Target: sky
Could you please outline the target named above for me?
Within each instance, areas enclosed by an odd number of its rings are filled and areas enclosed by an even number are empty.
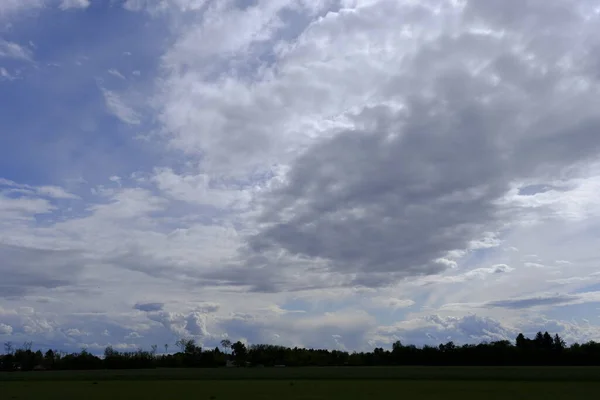
[[[399,340],[406,344],[474,343],[515,338],[520,331],[529,336],[540,330],[560,334],[568,343],[600,340],[600,256],[597,252],[600,223],[600,117],[596,101],[600,92],[600,0],[0,0],[0,342],[33,342],[35,347],[101,353],[107,345],[125,351],[156,346],[170,352],[179,338],[193,338],[205,348],[224,340],[358,351],[386,347]]]

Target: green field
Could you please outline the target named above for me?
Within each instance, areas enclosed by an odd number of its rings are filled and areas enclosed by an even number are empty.
[[[565,368],[539,367],[535,368],[409,367],[386,368],[382,367],[360,367],[351,368],[185,369],[114,371],[61,371],[0,374],[0,399],[205,399],[209,400],[226,399],[308,399],[462,399],[588,399],[600,392],[600,368]]]

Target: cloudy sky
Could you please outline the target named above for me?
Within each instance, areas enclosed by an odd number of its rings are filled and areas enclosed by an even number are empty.
[[[415,345],[504,339],[543,330],[559,333],[569,342],[600,339],[600,197],[600,112],[596,104],[600,91],[600,0],[0,0],[0,341],[34,341],[34,346],[100,352],[109,344],[119,349],[171,345],[180,337],[192,337],[205,346],[214,346],[223,338],[258,343],[364,350],[401,340]]]

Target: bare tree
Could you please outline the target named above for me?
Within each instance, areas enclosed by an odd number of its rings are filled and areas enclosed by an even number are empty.
[[[169,345],[167,342],[165,345],[164,343],[165,353],[166,354],[168,354],[168,349]]]
[[[185,348],[187,344],[187,339],[183,338],[177,340],[175,344],[176,346],[180,348],[181,352],[183,353],[185,352]]]
[[[12,342],[9,341],[4,343],[4,348],[5,354],[12,354],[13,352],[13,346]]]
[[[31,341],[27,341],[23,343],[22,350],[27,351],[31,351],[32,345],[33,343]]]
[[[151,352],[152,356],[155,356],[157,352],[157,347],[159,347],[155,344],[154,344],[152,345],[151,346]]]
[[[221,345],[225,350],[230,349],[232,347],[232,343],[231,340],[227,339],[222,339],[220,343]],[[226,352],[228,351],[224,351]]]

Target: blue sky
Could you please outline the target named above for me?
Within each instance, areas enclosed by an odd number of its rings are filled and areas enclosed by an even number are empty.
[[[134,349],[190,337],[211,348],[223,338],[250,342],[360,350],[389,345],[396,340],[417,345],[504,339],[545,329],[572,341],[600,340],[600,278],[595,239],[599,227],[600,145],[598,110],[598,1],[589,0],[510,2],[500,0],[453,2],[434,0],[413,3],[388,0],[255,1],[173,0],[0,0],[0,260],[0,340],[68,350]]]

